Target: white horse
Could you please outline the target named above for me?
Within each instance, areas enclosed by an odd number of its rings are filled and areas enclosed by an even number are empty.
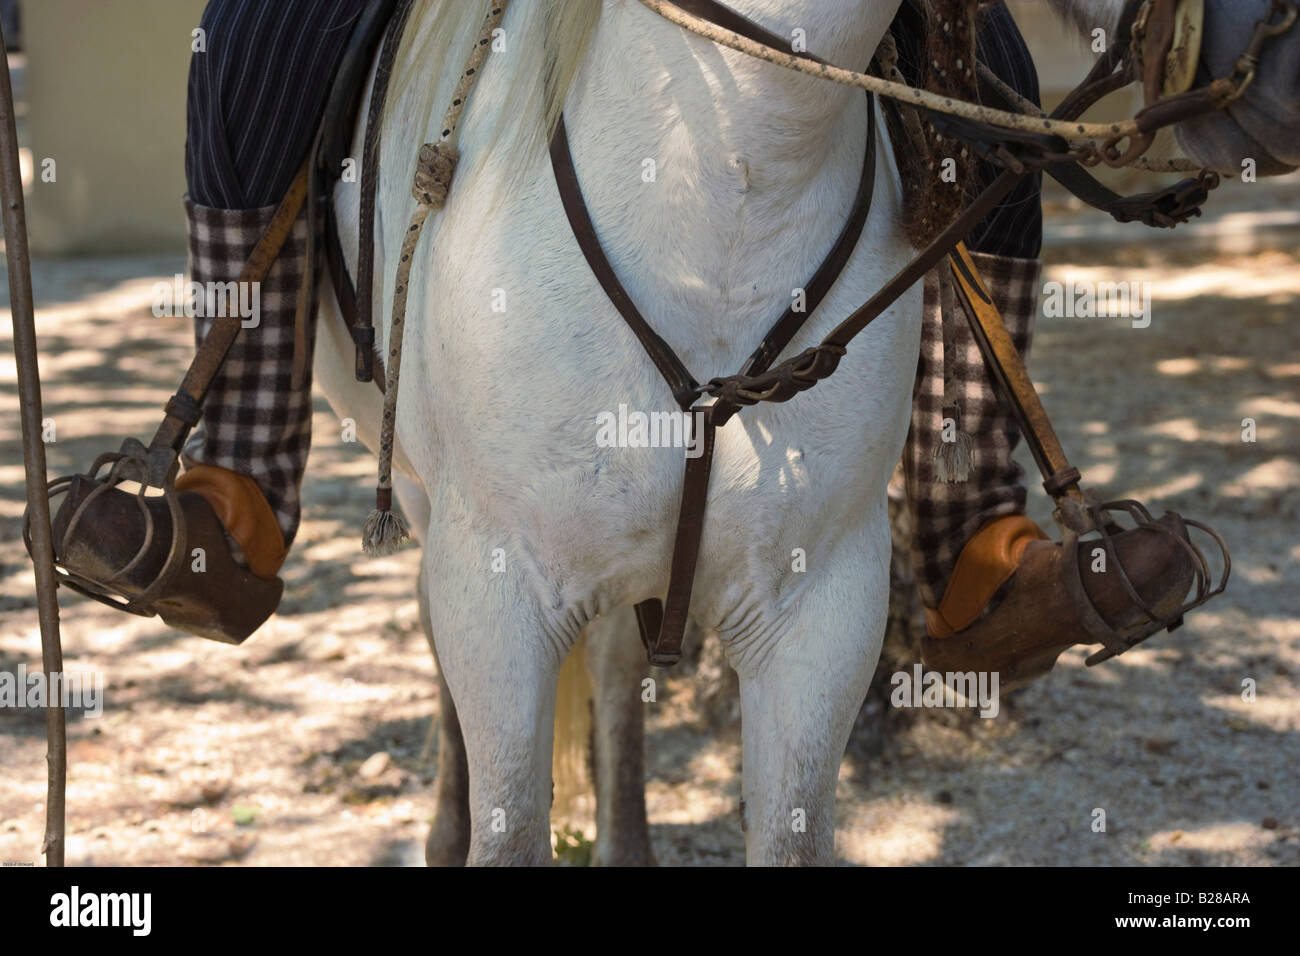
[[[622,405],[648,412],[674,408],[667,387],[592,276],[562,211],[544,142],[562,106],[584,195],[607,256],[647,319],[702,379],[735,371],[823,259],[847,218],[867,146],[867,100],[862,93],[776,68],[687,34],[631,0],[530,0],[512,5],[503,24],[505,49],[491,54],[460,127],[461,159],[446,208],[426,225],[412,271],[397,430],[397,499],[422,543],[421,602],[445,684],[438,820],[430,841],[430,859],[469,857],[471,864],[549,862],[552,732],[559,669],[586,627],[596,691],[599,860],[648,863],[639,678],[646,670],[631,606],[664,594],[683,478],[680,450],[598,447],[597,417]],[[879,654],[887,604],[889,541],[885,489],[905,439],[920,330],[919,284],[854,341],[835,376],[793,402],[749,407],[720,430],[691,612],[695,626],[718,634],[740,679],[748,861],[755,864],[828,863],[833,857],[835,788],[840,760]],[[486,7],[481,3],[421,0],[408,27],[416,54],[398,67],[383,135],[377,222],[376,310],[386,342],[397,254],[412,206],[410,182],[418,147],[431,139]],[[838,281],[785,354],[815,344],[913,255],[903,235],[900,182],[881,121],[873,203],[861,240]],[[737,0],[735,7],[779,35],[805,30],[809,49],[835,64],[865,68],[897,9],[899,0]],[[376,391],[352,379],[352,345],[324,289],[316,376],[335,407],[374,448],[380,415]],[[344,236],[356,235],[357,189],[343,185],[336,198]],[[1069,3],[1090,22],[1114,22],[1119,0]],[[794,570],[796,549],[806,554],[806,573]]]

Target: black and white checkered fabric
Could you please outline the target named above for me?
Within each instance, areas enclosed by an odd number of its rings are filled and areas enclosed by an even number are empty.
[[[937,607],[962,547],[980,527],[996,516],[1024,513],[1027,495],[1024,472],[1011,456],[1021,437],[1012,414],[1002,403],[963,313],[955,318],[950,333],[957,354],[945,356],[940,302],[942,297],[957,302],[956,308],[964,312],[959,296],[941,296],[940,281],[952,282],[947,260],[926,276],[924,287],[924,314],[920,356],[914,389],[911,426],[902,457],[907,501],[912,513],[912,561],[921,598],[927,608]],[[1041,260],[970,253],[998,307],[1021,356],[1027,356],[1037,309]],[[960,428],[972,438],[972,461],[968,481],[948,484],[937,479],[932,454],[942,439],[945,362],[960,404]]]
[[[214,465],[251,476],[263,491],[277,517],[287,546],[296,534],[300,515],[299,489],[310,449],[311,403],[311,359],[314,342],[314,322],[307,322],[305,377],[301,390],[292,388],[296,300],[306,263],[308,229],[305,211],[299,217],[281,253],[259,289],[260,309],[258,325],[242,328],[206,396],[203,418],[185,447],[185,463]],[[277,207],[231,210],[198,205],[187,198],[191,282],[234,282]],[[201,341],[211,322],[206,316],[196,320],[196,341]]]

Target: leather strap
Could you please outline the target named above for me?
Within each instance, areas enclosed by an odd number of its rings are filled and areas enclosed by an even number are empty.
[[[307,239],[303,272],[297,293],[293,328],[294,338],[290,386],[293,391],[300,391],[307,381],[308,339],[308,328],[314,317],[315,307],[317,252],[316,234],[318,217],[324,198],[320,181],[320,168],[314,161],[310,168],[307,194],[305,202],[306,212]],[[310,155],[314,157],[318,155],[323,134],[323,126],[317,132]]]
[[[601,246],[581,192],[568,142],[565,121],[561,115],[550,145],[552,166],[562,204],[572,232],[594,276],[668,384],[674,398],[683,410],[689,409],[697,396],[697,382],[674,352],[644,318],[621,283]]]
[[[358,381],[382,381],[385,375],[375,376],[375,334],[373,317],[374,227],[382,116],[399,46],[413,6],[413,0],[401,0],[388,26],[378,60],[368,110],[364,138],[359,218],[358,258],[355,303],[355,317],[350,323],[350,331],[356,347],[355,360],[355,376]]]
[[[963,301],[973,336],[996,383],[1008,400],[1029,448],[1045,480],[1044,487],[1054,499],[1079,496],[1079,472],[1071,466],[997,307],[979,275],[971,256],[960,242],[949,258],[957,290]]]
[[[758,375],[736,375],[712,379],[702,390],[718,399],[710,409],[715,424],[720,426],[742,407],[766,401],[785,402],[833,374],[851,341],[917,281],[955,247],[976,224],[1010,192],[1021,174],[1007,169],[942,233],[891,279],[866,303],[850,315],[819,344],[785,361],[768,372]]]
[[[707,498],[714,451],[716,428],[710,414],[692,415],[693,422],[703,418],[702,432],[694,438],[701,443],[701,454],[695,458],[687,458],[670,568],[670,575],[666,603],[654,598],[638,603],[635,608],[641,639],[651,666],[670,666],[680,660],[707,507]]]
[[[373,343],[373,328],[367,334],[358,329],[356,292],[345,264],[331,190],[341,177],[344,164],[350,157],[360,103],[372,63],[392,20],[397,0],[369,0],[358,16],[342,59],[337,67],[322,119],[322,139],[318,152],[318,173],[322,181],[319,197],[324,216],[324,250],[335,297],[345,325],[357,343]],[[383,388],[383,375],[374,380]]]
[[[805,296],[804,308],[796,312],[793,303],[769,330],[759,346],[746,362],[743,373],[758,374],[768,369],[797,333],[837,280],[858,242],[868,217],[873,196],[877,153],[877,120],[872,99],[868,94],[868,140],[862,173],[850,216],[822,266],[804,288]]]
[[[1106,187],[1079,162],[1071,160],[1047,165],[1043,170],[1075,196],[1091,206],[1107,213],[1121,223],[1139,221],[1150,227],[1171,228],[1199,214],[1199,207],[1209,195],[1207,190],[1194,188],[1199,180],[1189,179],[1153,192],[1124,196]],[[1050,119],[1075,119],[1099,99],[1131,81],[1125,58],[1131,46],[1132,25],[1143,0],[1130,0],[1123,13],[1113,41],[1083,82],[1073,90],[1051,114]],[[1014,102],[1015,93],[993,76],[984,74],[980,89],[981,99],[990,105],[1008,111],[1028,112],[1034,108],[1032,103]]]

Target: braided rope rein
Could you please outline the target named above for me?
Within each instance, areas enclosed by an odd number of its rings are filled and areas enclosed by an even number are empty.
[[[889,80],[811,60],[767,46],[688,13],[668,0],[638,0],[647,8],[683,29],[715,43],[781,67],[843,85],[858,87],[904,103],[1006,129],[1059,136],[1070,143],[1095,149],[1099,144],[1137,135],[1140,131],[1136,119],[1103,123],[1051,119],[1037,109],[1015,113],[956,99],[911,86],[897,79]],[[1140,156],[1124,165],[1152,172],[1176,172],[1202,169],[1200,165],[1186,158],[1155,159]]]
[[[1137,134],[1139,130],[1135,120],[1100,123],[1054,120],[1041,116],[1029,116],[962,101],[897,82],[811,60],[775,49],[688,13],[668,0],[638,0],[646,7],[679,27],[715,43],[781,67],[840,84],[859,88],[912,105],[1004,128],[1034,133],[1057,135],[1068,141],[1103,141]]]
[[[361,544],[366,555],[392,555],[409,535],[408,527],[399,513],[393,510],[392,473],[396,409],[399,387],[403,336],[412,261],[424,222],[433,211],[444,208],[459,155],[453,142],[469,95],[490,50],[494,32],[502,22],[508,0],[498,0],[489,11],[452,95],[452,101],[444,115],[438,142],[420,146],[411,194],[417,203],[404,237],[396,273],[391,326],[389,334],[385,398],[381,423],[376,506],[364,522]]]

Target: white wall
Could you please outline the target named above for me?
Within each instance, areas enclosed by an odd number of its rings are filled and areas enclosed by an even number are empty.
[[[21,8],[27,57],[27,120],[36,175],[28,193],[28,218],[33,250],[47,255],[184,249],[184,170],[185,100],[191,38],[205,4],[204,0],[25,0]],[[42,182],[42,159],[55,159],[56,182]]]

